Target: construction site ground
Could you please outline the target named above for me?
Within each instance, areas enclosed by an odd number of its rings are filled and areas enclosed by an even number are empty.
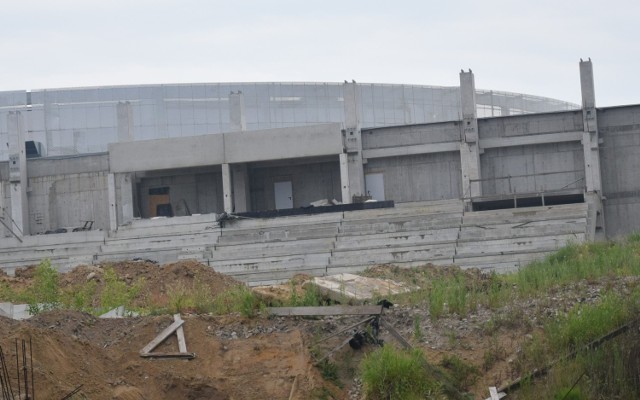
[[[358,351],[345,346],[331,357],[336,376],[328,377],[313,363],[347,338],[341,334],[318,345],[318,340],[351,325],[363,317],[268,317],[264,311],[251,319],[237,314],[220,315],[183,313],[184,329],[188,351],[197,354],[193,360],[140,358],[139,351],[173,321],[171,314],[141,316],[115,319],[103,319],[79,311],[53,310],[20,322],[0,317],[0,345],[9,361],[10,375],[15,376],[15,339],[30,339],[33,346],[33,365],[36,399],[60,399],[82,384],[81,390],[71,399],[193,399],[362,399],[359,364],[367,352],[376,347],[371,344]],[[581,282],[570,288],[551,293],[547,300],[523,300],[495,310],[480,308],[464,317],[452,315],[432,320],[427,308],[398,304],[384,311],[383,318],[400,332],[413,346],[421,348],[430,362],[437,364],[454,355],[478,370],[478,376],[468,383],[468,390],[476,398],[488,398],[488,386],[500,386],[517,377],[517,362],[521,347],[538,328],[535,318],[564,312],[577,303],[597,301],[604,286],[625,288],[628,282],[621,278],[616,280]],[[144,276],[145,290],[139,296],[167,297],[167,287],[182,282],[187,285],[196,279],[218,294],[236,286],[238,282],[190,260],[161,267],[147,262],[124,262],[112,264],[118,276],[131,285]],[[81,266],[60,277],[60,285],[70,287],[100,276],[103,270],[95,266]],[[0,284],[18,289],[32,285],[33,268],[19,271],[15,277],[0,276]],[[409,281],[406,273],[390,266],[379,266],[366,273],[371,276]],[[292,290],[299,290],[305,280],[301,278],[271,291],[286,299]],[[173,335],[155,351],[177,352],[177,340]],[[383,328],[380,334],[387,344],[397,342]],[[468,274],[482,280],[484,275],[472,270]],[[453,267],[444,267],[440,271],[447,274]],[[495,321],[506,321],[499,327]]]

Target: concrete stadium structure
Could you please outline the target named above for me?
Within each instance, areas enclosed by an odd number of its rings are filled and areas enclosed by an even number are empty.
[[[0,92],[0,136],[8,142],[0,163],[3,238],[0,243],[0,262],[8,271],[47,256],[60,266],[136,257],[167,261],[191,257],[252,283],[279,281],[301,271],[317,274],[358,270],[376,263],[418,264],[428,262],[508,270],[541,256],[570,241],[612,237],[637,230],[640,225],[640,105],[596,108],[591,61],[580,62],[582,107],[541,97],[476,90],[472,72],[460,72],[460,88],[357,84],[211,84],[97,88],[23,92]],[[395,201],[392,208],[261,219],[247,219],[220,224],[218,214],[305,207],[321,198],[350,204],[368,198]],[[91,230],[76,229],[91,221]],[[46,231],[67,232],[40,236]]]

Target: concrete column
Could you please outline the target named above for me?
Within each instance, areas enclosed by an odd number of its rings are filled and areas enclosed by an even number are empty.
[[[475,82],[473,73],[469,69],[469,72],[460,71],[460,85],[462,116],[460,153],[463,189],[463,197],[467,198],[481,196],[481,185],[479,180],[481,176],[480,165],[480,151],[478,143],[478,130],[476,104],[476,99]]]
[[[595,91],[594,86],[593,67],[590,59],[587,61],[580,61],[580,75],[582,98],[582,102],[583,122],[584,130],[582,143],[583,145],[585,161],[585,182],[587,192],[601,192],[601,181],[599,151],[599,139],[597,123],[597,114],[595,104]]]
[[[132,106],[130,102],[126,101],[127,102],[118,102],[117,107],[117,120],[118,138],[118,142],[129,142],[134,140],[133,127],[133,122],[134,122]]]
[[[350,186],[349,179],[348,156],[345,152],[339,155],[340,172],[341,186],[341,195],[343,203],[350,203]]]
[[[119,174],[120,192],[120,205],[122,216],[120,223],[122,225],[127,224],[132,222],[134,217],[133,208],[134,201],[133,198],[133,188],[132,173],[125,173]]]
[[[581,60],[579,61],[582,102],[583,124],[583,134],[582,141],[584,157],[585,171],[585,200],[589,205],[590,210],[593,210],[589,217],[590,221],[588,225],[590,229],[587,233],[589,239],[598,240],[606,238],[605,227],[605,220],[604,209],[602,201],[602,189],[600,165],[599,144],[599,139],[597,119],[597,113],[595,101],[595,93],[593,67],[591,60],[586,61]]]
[[[362,145],[360,125],[360,103],[356,83],[352,82],[343,84],[343,90],[345,122],[343,133],[343,139],[345,151],[345,156],[341,156],[341,170],[342,168],[342,161],[346,156],[347,179],[342,179],[342,187],[347,181],[347,193],[344,188],[342,189],[343,203],[351,203],[353,196],[361,196],[365,194],[364,169],[363,165],[365,161],[362,157]]]
[[[233,208],[234,212],[243,212],[250,211],[250,190],[248,169],[247,164],[243,163],[244,164],[235,164],[231,166],[231,175],[233,198]]]
[[[230,127],[231,132],[246,131],[246,118],[244,98],[243,94],[240,90],[237,93],[231,92],[229,96]]]
[[[116,193],[115,174],[109,173],[107,178],[108,192],[109,214],[109,223],[110,231],[117,231],[117,211],[116,207],[117,203],[116,198]]]
[[[230,166],[227,162],[222,165],[222,177],[223,191],[224,211],[228,213],[233,213],[233,194],[232,175]]]
[[[26,161],[25,138],[25,130],[23,117],[20,111],[10,111],[7,118],[7,127],[9,143],[9,174],[11,206],[11,221],[7,221],[12,230],[17,236],[22,237],[29,234],[27,190],[28,182]]]

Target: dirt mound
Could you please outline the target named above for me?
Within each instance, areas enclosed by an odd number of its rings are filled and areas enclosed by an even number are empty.
[[[41,314],[23,323],[0,318],[0,343],[10,365],[15,365],[14,339],[31,339],[33,347],[34,378],[37,398],[61,398],[78,386],[83,385],[77,398],[134,400],[143,399],[247,399],[258,398],[281,399],[313,399],[313,391],[326,386],[335,394],[335,398],[343,398],[342,392],[323,380],[313,366],[301,331],[294,329],[280,330],[275,327],[276,321],[265,319],[245,320],[239,317],[225,317],[197,316],[185,317],[184,330],[188,351],[197,353],[194,360],[166,359],[143,359],[138,352],[159,333],[173,322],[170,316],[145,317],[104,320],[79,312],[55,311]],[[248,326],[254,334],[249,337],[242,335],[222,335],[218,333],[226,330],[232,325],[241,333],[240,326]],[[173,335],[155,351],[177,351],[177,341]],[[271,333],[258,333],[257,326]],[[9,371],[11,376],[15,377],[15,366]]]

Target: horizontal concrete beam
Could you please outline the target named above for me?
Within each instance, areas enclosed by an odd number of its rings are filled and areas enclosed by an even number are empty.
[[[491,148],[510,147],[517,146],[542,144],[578,141],[582,140],[583,132],[575,131],[570,132],[565,132],[544,134],[532,135],[517,136],[497,138],[480,139],[480,147],[484,149]]]
[[[418,154],[423,154],[460,151],[460,147],[459,142],[450,142],[427,144],[404,146],[393,147],[363,150],[363,157],[367,159],[376,158],[413,155]]]
[[[116,173],[160,170],[215,165],[226,163],[239,163],[333,155],[343,153],[342,133],[340,124],[333,123],[298,127],[271,129],[246,132],[235,132],[186,137],[148,140],[109,144],[109,164],[110,172]]]

